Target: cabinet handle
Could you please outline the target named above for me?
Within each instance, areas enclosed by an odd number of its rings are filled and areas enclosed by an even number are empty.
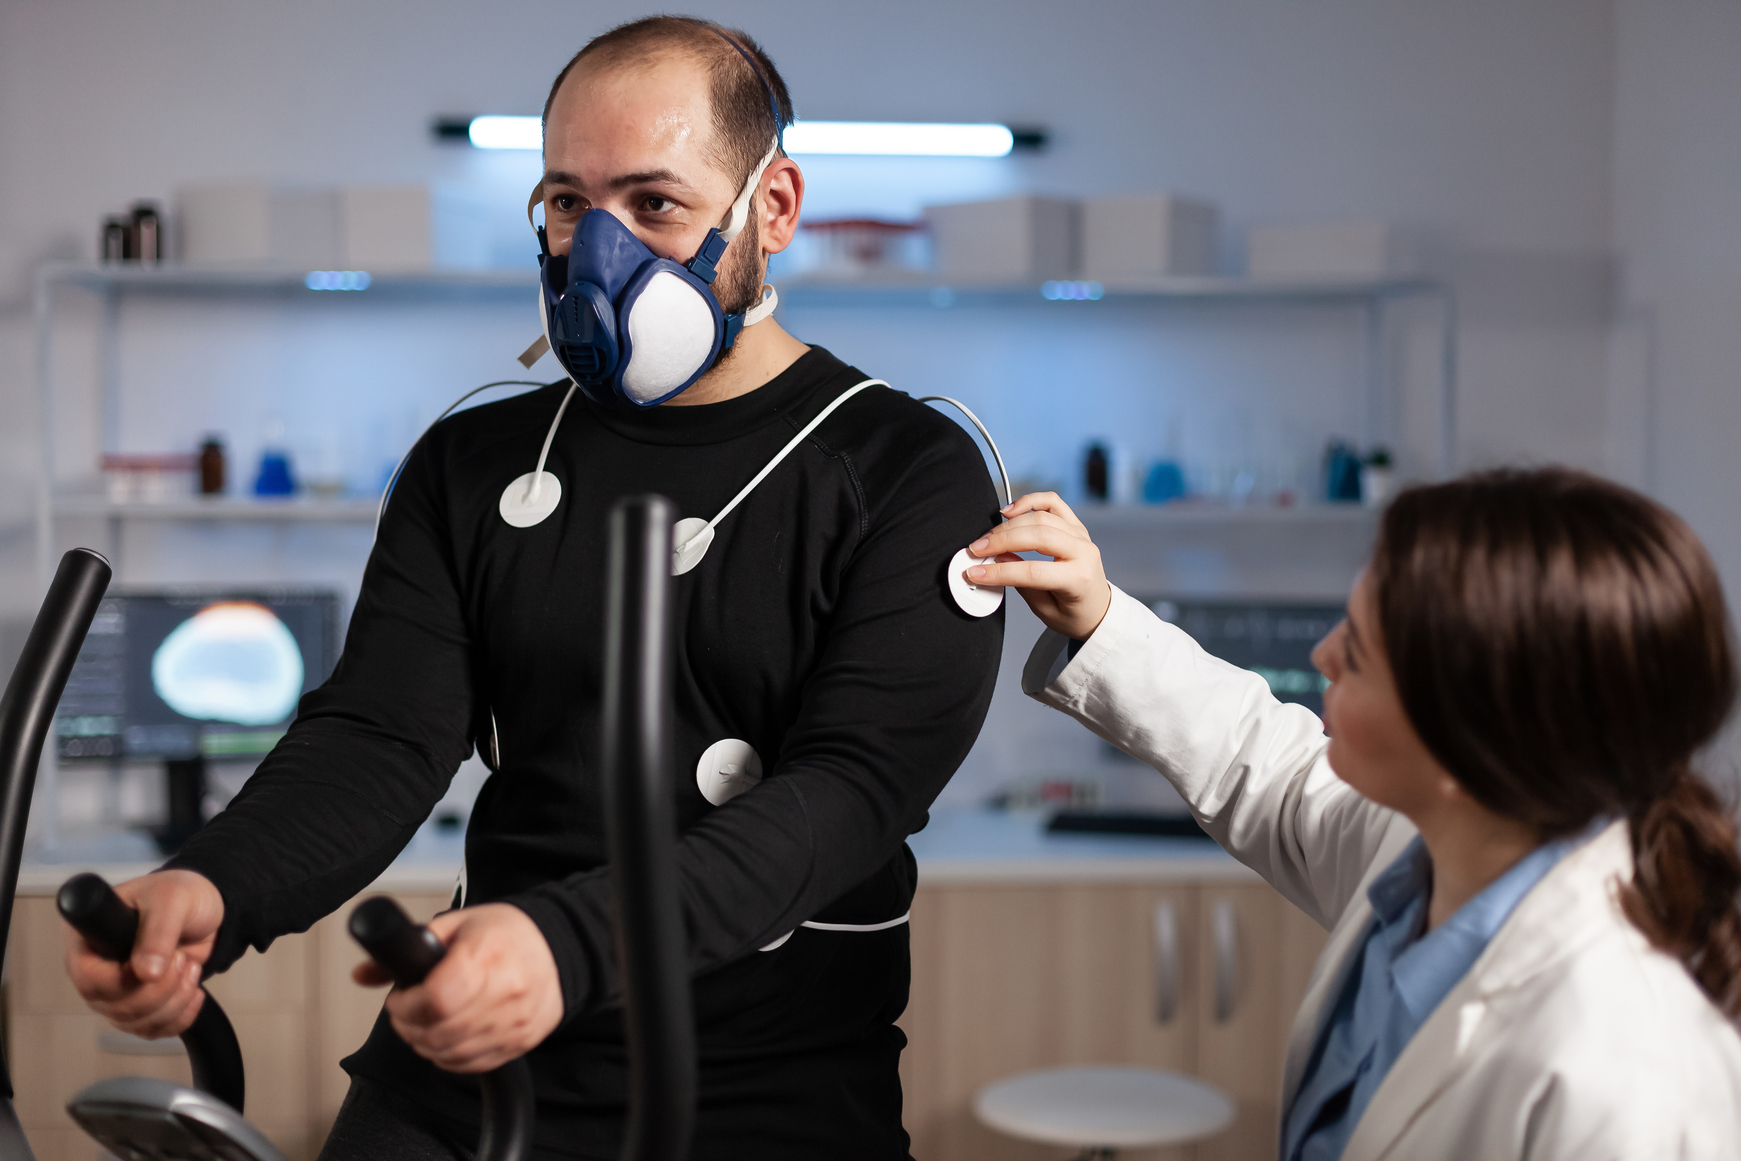
[[[1238,937],[1235,908],[1231,902],[1222,899],[1213,905],[1211,916],[1215,979],[1214,1018],[1217,1023],[1224,1023],[1231,1019],[1235,1007],[1238,972]]]
[[[1163,900],[1156,904],[1154,912],[1154,937],[1156,964],[1157,1001],[1156,1012],[1158,1022],[1163,1025],[1173,1021],[1177,1011],[1179,976],[1179,943],[1177,913],[1173,901]]]

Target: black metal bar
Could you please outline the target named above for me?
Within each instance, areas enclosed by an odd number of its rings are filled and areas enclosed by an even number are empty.
[[[0,701],[0,962],[4,961],[26,829],[41,752],[72,668],[113,573],[107,560],[93,550],[78,548],[63,556]],[[10,1101],[13,1091],[4,1054],[0,1051],[0,1095]]]
[[[137,936],[139,917],[137,910],[124,903],[102,877],[86,872],[69,879],[57,892],[57,906],[62,916],[101,957],[121,963],[130,958]],[[238,1113],[245,1112],[245,1070],[235,1030],[217,1001],[207,992],[193,1024],[180,1035],[188,1053],[194,1086],[226,1103]]]
[[[673,503],[658,495],[619,500],[610,514],[605,639],[602,759],[619,962],[629,1054],[629,1112],[622,1157],[626,1161],[677,1161],[688,1156],[696,1094],[696,1058],[687,950],[678,902],[674,863],[675,825],[672,776],[672,657],[674,644],[671,596],[672,526],[678,515]]]
[[[380,896],[364,901],[354,909],[347,924],[351,934],[369,955],[389,973],[399,987],[412,987],[421,983],[446,954],[444,944],[427,928],[413,923],[399,905],[388,897]],[[477,1155],[478,1161],[521,1161],[530,1155],[535,1117],[535,1095],[529,1066],[522,1057],[479,1077],[482,1099],[482,1128]]]

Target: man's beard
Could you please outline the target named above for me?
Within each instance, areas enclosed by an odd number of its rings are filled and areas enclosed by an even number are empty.
[[[759,304],[765,268],[761,258],[757,225],[753,209],[746,224],[733,241],[731,259],[719,269],[712,290],[724,314],[740,314]]]

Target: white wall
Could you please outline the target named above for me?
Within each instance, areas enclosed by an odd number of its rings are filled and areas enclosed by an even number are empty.
[[[811,162],[811,213],[912,212],[922,202],[1026,190],[1076,195],[1171,188],[1219,201],[1227,224],[1226,263],[1237,270],[1245,225],[1284,219],[1390,218],[1416,234],[1428,267],[1455,279],[1463,293],[1463,462],[1524,458],[1601,465],[1617,455],[1606,435],[1606,254],[1611,239],[1616,36],[1611,4],[1586,0],[1398,5],[1387,0],[1202,0],[842,5],[735,1],[709,5],[705,13],[760,36],[788,78],[802,114],[819,118],[992,119],[1049,126],[1054,146],[1043,155],[984,162]],[[252,176],[302,183],[432,181],[443,198],[486,203],[508,252],[533,163],[431,144],[427,122],[437,113],[537,111],[554,71],[586,37],[646,9],[626,3],[311,0],[294,5],[188,0],[0,0],[0,414],[0,613],[15,618],[34,603],[27,521],[36,450],[28,294],[32,267],[43,258],[92,255],[98,219],[138,196],[168,198],[179,182]],[[1017,470],[1067,477],[1084,439],[1119,429],[1153,455],[1171,414],[1190,412],[1200,427],[1254,428],[1276,413],[1274,442],[1293,441],[1309,456],[1329,431],[1358,436],[1342,387],[1358,368],[1358,337],[1350,319],[1137,317],[915,312],[812,310],[787,313],[796,332],[909,389],[957,393],[988,418]],[[134,404],[122,446],[153,451],[221,425],[247,462],[265,412],[284,413],[306,441],[381,429],[399,440],[467,385],[518,371],[511,359],[530,335],[530,308],[511,303],[435,320],[378,312],[336,324],[255,302],[203,315],[159,307],[129,311],[121,355]],[[165,579],[211,559],[184,537],[133,546],[134,579]],[[253,546],[250,570],[304,567],[311,555],[352,562],[356,546],[272,543]],[[1431,446],[1429,368],[1411,365],[1402,426],[1410,448]],[[58,352],[66,376],[87,391],[97,375],[77,302]],[[965,772],[954,793],[976,796],[999,771],[985,762]],[[68,436],[67,459],[85,472],[95,451]]]
[[[1725,578],[1731,610],[1741,608],[1741,463],[1735,448],[1741,436],[1741,6],[1721,0],[1620,0],[1617,6],[1618,56],[1614,159],[1615,244],[1623,274],[1612,393],[1618,422],[1609,436],[1631,478],[1687,518],[1712,552]],[[1741,789],[1741,731],[1733,721],[1728,736],[1708,762],[1709,772]]]

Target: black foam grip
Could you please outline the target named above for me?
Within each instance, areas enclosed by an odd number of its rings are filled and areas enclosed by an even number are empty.
[[[61,915],[99,956],[115,962],[126,962],[130,957],[137,938],[139,916],[136,910],[124,903],[104,879],[93,873],[82,873],[66,881],[57,894],[57,906]]]
[[[137,936],[140,920],[138,911],[125,903],[105,880],[93,873],[82,873],[66,881],[57,893],[57,908],[64,919],[79,932],[91,949],[104,958],[116,962],[129,961]],[[245,1110],[245,1075],[240,1048],[231,1023],[216,1000],[208,993],[193,1024],[180,1035],[188,1053],[194,1086],[229,1104],[239,1113]]]
[[[371,957],[402,987],[411,987],[421,983],[445,955],[445,947],[429,929],[413,922],[393,899],[378,895],[361,903],[353,911],[348,922],[349,932]]]

